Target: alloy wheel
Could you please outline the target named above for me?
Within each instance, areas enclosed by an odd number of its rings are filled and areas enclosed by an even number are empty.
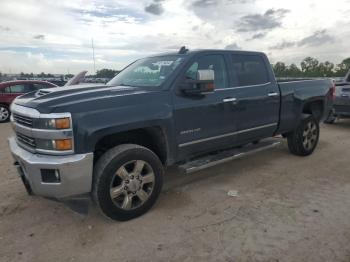
[[[134,209],[140,206],[148,200],[153,190],[154,186],[155,176],[152,167],[146,161],[140,160],[133,160],[122,165],[116,172],[111,182],[110,189],[110,196],[113,202],[117,207],[125,210],[129,210]]]
[[[308,122],[303,132],[303,145],[306,150],[311,150],[315,145],[317,141],[317,128],[316,124],[312,122]]]
[[[9,110],[5,107],[1,106],[0,109],[0,121],[2,121],[2,122],[7,120],[8,119],[10,114]]]

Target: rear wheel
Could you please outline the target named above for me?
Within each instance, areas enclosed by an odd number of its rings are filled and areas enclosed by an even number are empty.
[[[93,196],[94,200],[98,205],[103,213],[112,219],[122,221],[131,219],[139,216],[147,212],[153,205],[156,201],[161,191],[163,178],[163,167],[157,156],[147,148],[131,144],[126,144],[115,147],[104,154],[98,161],[95,167],[94,175]]]
[[[10,116],[10,111],[8,107],[4,105],[0,105],[0,123],[7,122],[9,120]]]
[[[296,155],[302,156],[306,156],[312,154],[318,143],[319,137],[319,124],[313,116],[309,116],[301,121],[301,122],[295,131],[287,135],[288,145],[290,152]]]

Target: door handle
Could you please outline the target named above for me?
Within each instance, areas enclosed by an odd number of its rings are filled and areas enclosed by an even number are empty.
[[[274,97],[280,95],[276,92],[271,92],[269,93],[268,94],[269,97]]]
[[[235,102],[238,100],[235,98],[227,98],[223,99],[223,101],[224,103],[229,102]]]

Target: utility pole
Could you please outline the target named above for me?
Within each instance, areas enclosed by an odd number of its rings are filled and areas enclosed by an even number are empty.
[[[93,70],[94,74],[96,74],[96,70],[95,57],[94,46],[93,42],[93,38],[91,39],[92,49],[93,60],[94,68],[94,72]]]

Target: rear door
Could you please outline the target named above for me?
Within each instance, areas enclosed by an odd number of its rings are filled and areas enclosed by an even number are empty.
[[[14,99],[11,93],[11,90],[9,86],[8,86],[6,87],[5,87],[1,89],[0,90],[0,103],[1,103],[5,104],[10,105],[13,99]]]
[[[232,81],[232,85],[235,90],[235,96],[237,99],[237,138],[240,143],[249,142],[254,140],[272,136],[278,124],[279,118],[280,96],[278,87],[271,71],[267,66],[269,65],[267,58],[261,54],[251,54],[233,53],[231,56],[230,70]]]
[[[233,90],[229,88],[229,79],[227,69],[227,60],[224,54],[218,53],[211,53],[209,54],[202,54],[198,55],[191,60],[178,80],[179,84],[187,79],[195,79],[198,70],[209,69],[214,70],[215,78],[214,84],[215,88],[215,92],[199,96],[192,96],[184,95],[179,89],[179,85],[175,86],[176,90],[174,97],[174,114],[179,156],[180,159],[187,156],[230,146],[235,143],[235,138],[236,124],[234,116],[234,106],[231,99],[233,98]]]

